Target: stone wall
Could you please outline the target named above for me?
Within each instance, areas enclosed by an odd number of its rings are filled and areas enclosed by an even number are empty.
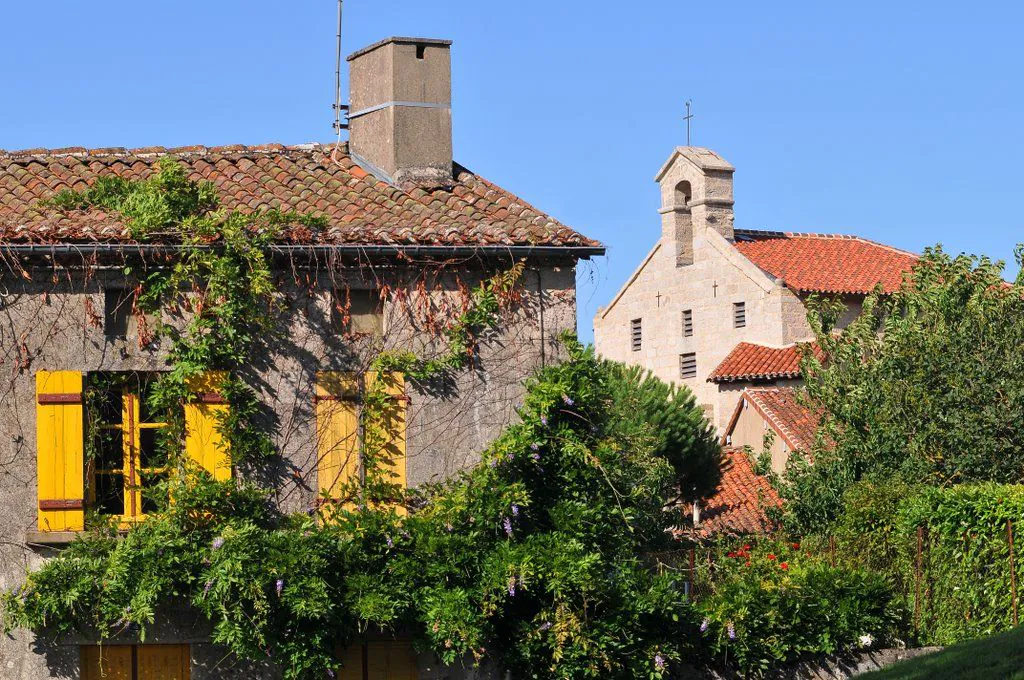
[[[330,289],[339,287],[376,288],[387,284],[396,294],[384,308],[385,330],[382,346],[439,352],[442,343],[423,329],[450,321],[459,310],[469,287],[505,263],[425,274],[423,269],[374,267],[344,269],[325,267],[286,276],[282,289],[281,339],[267,343],[241,373],[261,396],[283,460],[264,473],[282,510],[299,512],[313,507],[317,497],[316,434],[312,392],[317,370],[361,370],[375,353],[372,340],[345,340],[331,322]],[[124,285],[120,267],[96,271],[45,269],[33,271],[31,281],[6,271],[0,275],[4,288],[0,309],[0,503],[6,519],[0,527],[0,588],[8,589],[22,582],[26,570],[39,565],[54,549],[25,544],[36,525],[35,373],[39,370],[110,371],[165,369],[167,344],[140,349],[136,339],[114,340],[106,337],[102,326],[104,287]],[[410,388],[407,443],[409,484],[416,485],[438,480],[475,463],[484,447],[514,418],[514,408],[523,398],[523,380],[538,367],[560,357],[559,332],[575,329],[575,273],[571,262],[537,262],[522,277],[523,301],[505,314],[499,331],[482,343],[474,365],[441,391]],[[77,677],[77,641],[61,641],[47,648],[23,630],[0,640],[0,676],[14,680]],[[274,677],[242,665],[237,673],[221,651],[209,647],[200,635],[193,647],[193,680],[228,677]],[[179,316],[164,321],[181,324]],[[165,641],[181,640],[172,633]]]
[[[694,263],[677,268],[673,251],[659,242],[617,298],[599,311],[594,320],[595,344],[602,357],[647,367],[663,380],[687,385],[697,396],[698,402],[709,407],[713,423],[721,429],[727,425],[739,396],[720,391],[718,386],[705,379],[740,341],[779,346],[783,344],[786,332],[781,309],[783,295],[789,292],[750,263],[714,229],[696,231],[694,242]],[[697,378],[686,380],[680,377],[680,355],[691,352],[696,354]],[[630,344],[630,324],[633,319],[642,319],[643,341],[640,351],[633,351]],[[733,304],[737,302],[745,302],[746,327],[733,328]],[[693,336],[683,336],[682,312],[692,310]]]

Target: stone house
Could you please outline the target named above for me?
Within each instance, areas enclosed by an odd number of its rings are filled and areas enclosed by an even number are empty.
[[[690,146],[676,148],[654,178],[661,186],[661,237],[610,303],[600,309],[594,319],[595,347],[606,358],[646,367],[663,380],[684,384],[694,392],[714,425],[724,434],[746,387],[789,387],[800,380],[797,344],[814,339],[806,317],[808,297],[815,294],[839,297],[849,308],[840,325],[855,317],[865,296],[877,285],[890,292],[896,290],[916,259],[916,255],[854,236],[734,229],[733,166],[712,150]]]
[[[425,390],[399,379],[394,387],[402,425],[389,435],[402,454],[400,476],[409,487],[440,479],[475,463],[481,450],[513,419],[525,377],[560,354],[559,332],[576,328],[575,266],[579,260],[602,254],[604,247],[452,161],[450,42],[392,37],[351,55],[350,139],[347,144],[119,149],[40,149],[0,153],[0,360],[4,375],[0,405],[0,504],[6,519],[0,531],[0,587],[8,589],[82,531],[88,513],[107,514],[129,525],[147,512],[137,488],[158,471],[145,462],[159,420],[145,413],[143,396],[152,375],[168,368],[167,343],[150,338],[153,322],[181,323],[165,309],[163,319],[148,319],[134,308],[140,270],[173,261],[182,245],[171,240],[136,243],[117,218],[96,211],[58,214],[41,210],[39,202],[66,188],[86,188],[102,175],[148,178],[157,162],[169,155],[185,166],[192,179],[213,182],[225,209],[291,209],[325,216],[327,228],[289,228],[269,250],[280,293],[280,339],[263,344],[244,378],[256,389],[283,460],[269,483],[278,506],[287,511],[307,511],[352,468],[336,452],[349,451],[358,432],[347,407],[334,408],[361,379],[369,358],[382,348],[441,351],[436,329],[458,314],[475,282],[524,262],[518,301],[504,312],[500,328],[481,342],[472,366],[443,391]],[[142,644],[130,637],[104,647],[106,678],[143,679],[275,678],[274,668],[225,660],[202,623],[170,613]],[[12,679],[99,678],[99,648],[86,636],[49,642],[18,631],[0,641],[0,676]],[[213,422],[225,401],[200,379],[185,414],[188,454],[220,478],[246,474],[225,460]],[[369,639],[344,677],[365,678],[366,662],[389,678],[458,678],[463,672],[415,655],[407,640]],[[101,444],[95,459],[85,456],[86,393],[111,376],[132,376],[103,398],[112,408],[99,416],[105,439],[117,441],[109,462]]]

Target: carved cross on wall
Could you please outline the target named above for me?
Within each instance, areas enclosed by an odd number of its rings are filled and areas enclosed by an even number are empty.
[[[713,281],[713,297],[717,297],[717,290],[718,286],[717,281]]]
[[[657,305],[660,309],[660,300],[662,296],[659,291],[656,295],[657,303]]]

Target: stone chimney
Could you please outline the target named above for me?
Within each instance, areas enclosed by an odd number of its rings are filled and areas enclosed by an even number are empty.
[[[686,266],[694,263],[694,235],[702,233],[705,228],[714,230],[730,241],[734,239],[733,216],[733,166],[715,152],[704,148],[688,146],[677,148],[654,179],[661,185],[662,205],[659,211],[662,216],[662,242],[671,249],[677,266]]]
[[[392,37],[373,44],[349,56],[350,78],[349,148],[351,153],[377,174],[400,186],[439,187],[453,185],[450,40]]]

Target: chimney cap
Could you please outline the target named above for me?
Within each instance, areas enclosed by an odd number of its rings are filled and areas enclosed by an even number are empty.
[[[378,41],[359,50],[348,56],[346,60],[351,61],[374,50],[391,43],[398,44],[431,45],[449,47],[453,44],[451,40],[442,39],[392,36]]]

